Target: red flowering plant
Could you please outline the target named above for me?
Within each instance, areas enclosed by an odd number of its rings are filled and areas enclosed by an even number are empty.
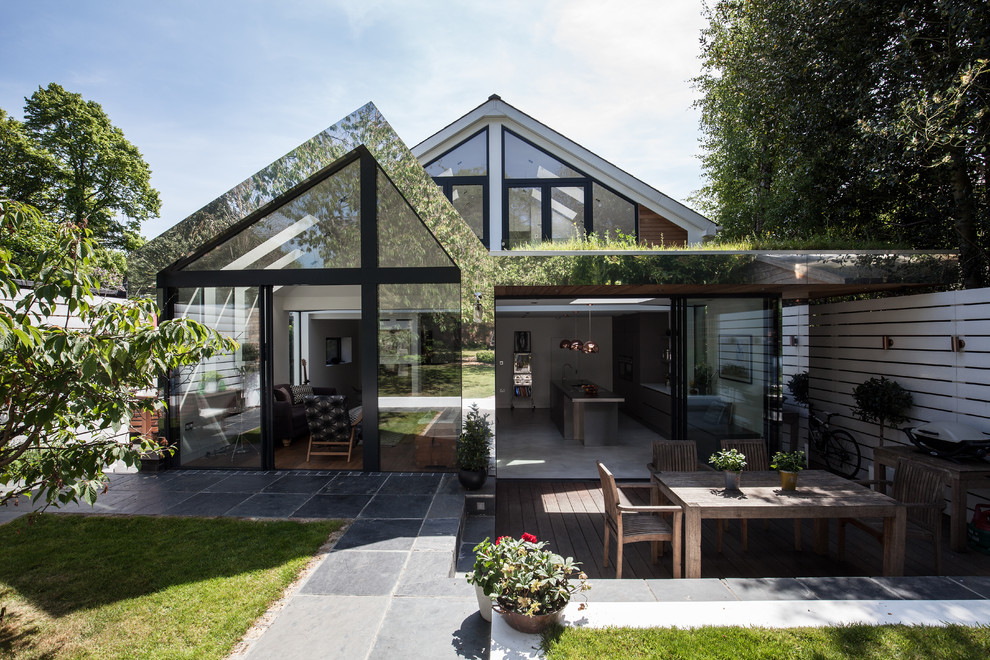
[[[499,610],[531,616],[551,613],[562,609],[570,600],[572,595],[590,589],[586,574],[577,569],[578,563],[569,557],[565,558],[547,549],[545,542],[540,542],[533,534],[524,533],[520,539],[506,536],[499,537],[493,544],[487,538],[475,547],[475,558],[474,570],[467,574],[467,581],[482,588],[486,594],[494,600]]]

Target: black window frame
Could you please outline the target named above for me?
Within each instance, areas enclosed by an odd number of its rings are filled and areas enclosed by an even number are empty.
[[[446,197],[453,203],[453,187],[460,185],[481,185],[483,192],[483,201],[482,236],[478,237],[482,242],[486,249],[490,249],[490,189],[489,180],[492,169],[488,137],[489,127],[485,126],[431,160],[422,166],[426,169],[448,154],[481,135],[484,135],[486,173],[482,175],[460,176],[432,176],[433,180],[441,189]]]
[[[575,166],[508,128],[502,126],[502,157],[501,170],[502,192],[502,234],[501,249],[505,250],[513,248],[509,243],[509,189],[514,188],[541,188],[541,240],[552,242],[552,188],[579,187],[584,189],[584,238],[594,231],[594,211],[593,184],[597,184],[632,205],[634,212],[634,235],[638,241],[639,235],[639,204]],[[506,134],[509,134],[582,175],[581,177],[554,178],[507,178],[505,170]]]

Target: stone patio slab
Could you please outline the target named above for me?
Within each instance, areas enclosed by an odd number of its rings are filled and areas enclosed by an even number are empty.
[[[410,550],[422,524],[422,520],[404,519],[391,520],[365,519],[358,519],[351,525],[334,547],[334,552],[357,549],[364,550]]]
[[[313,595],[385,596],[391,594],[396,586],[408,556],[405,552],[353,551],[344,553],[336,552],[330,553],[301,588],[301,593]]]
[[[478,611],[476,598],[394,598],[387,611],[375,644],[368,658],[395,658],[423,660],[460,659],[485,659],[489,636],[489,624],[482,619]]]
[[[238,517],[267,518],[288,518],[312,496],[304,493],[261,493],[250,496],[227,512],[227,515]]]
[[[270,627],[250,648],[244,657],[261,660],[280,658],[287,660],[323,660],[327,658],[367,658],[375,638],[367,632],[377,629],[386,612],[390,600],[387,596],[369,597],[336,596],[332,597],[297,594],[278,615]]]
[[[364,494],[349,494],[345,495],[329,494],[320,492],[314,495],[291,515],[295,518],[356,518],[367,505],[372,496]]]
[[[421,519],[425,518],[433,499],[433,495],[391,495],[379,493],[373,496],[368,504],[361,513],[360,518],[396,519],[403,518],[412,518]]]

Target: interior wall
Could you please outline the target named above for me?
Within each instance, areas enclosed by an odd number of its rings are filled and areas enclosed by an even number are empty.
[[[531,343],[534,405],[539,408],[548,408],[550,404],[549,388],[551,380],[560,381],[563,375],[570,379],[582,379],[591,381],[606,389],[612,390],[612,317],[593,317],[591,336],[600,346],[600,352],[596,354],[587,354],[558,348],[561,339],[588,339],[588,318],[579,314],[562,318],[546,317],[499,317],[496,323],[496,406],[509,408],[512,402],[512,350],[515,331],[530,331]]]
[[[346,395],[353,401],[355,397],[352,387],[360,387],[359,321],[352,320],[311,319],[310,324],[310,344],[308,352],[309,377],[313,386],[334,387],[338,393]],[[334,365],[326,365],[326,337],[350,338],[352,349],[350,361]]]

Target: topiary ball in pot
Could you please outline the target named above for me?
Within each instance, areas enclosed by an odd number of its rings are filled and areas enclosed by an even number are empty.
[[[487,478],[489,464],[490,446],[492,436],[491,425],[487,414],[481,415],[478,406],[474,403],[465,419],[463,429],[457,443],[456,464],[459,470],[458,477],[462,486],[469,490],[477,490],[483,486]]]

